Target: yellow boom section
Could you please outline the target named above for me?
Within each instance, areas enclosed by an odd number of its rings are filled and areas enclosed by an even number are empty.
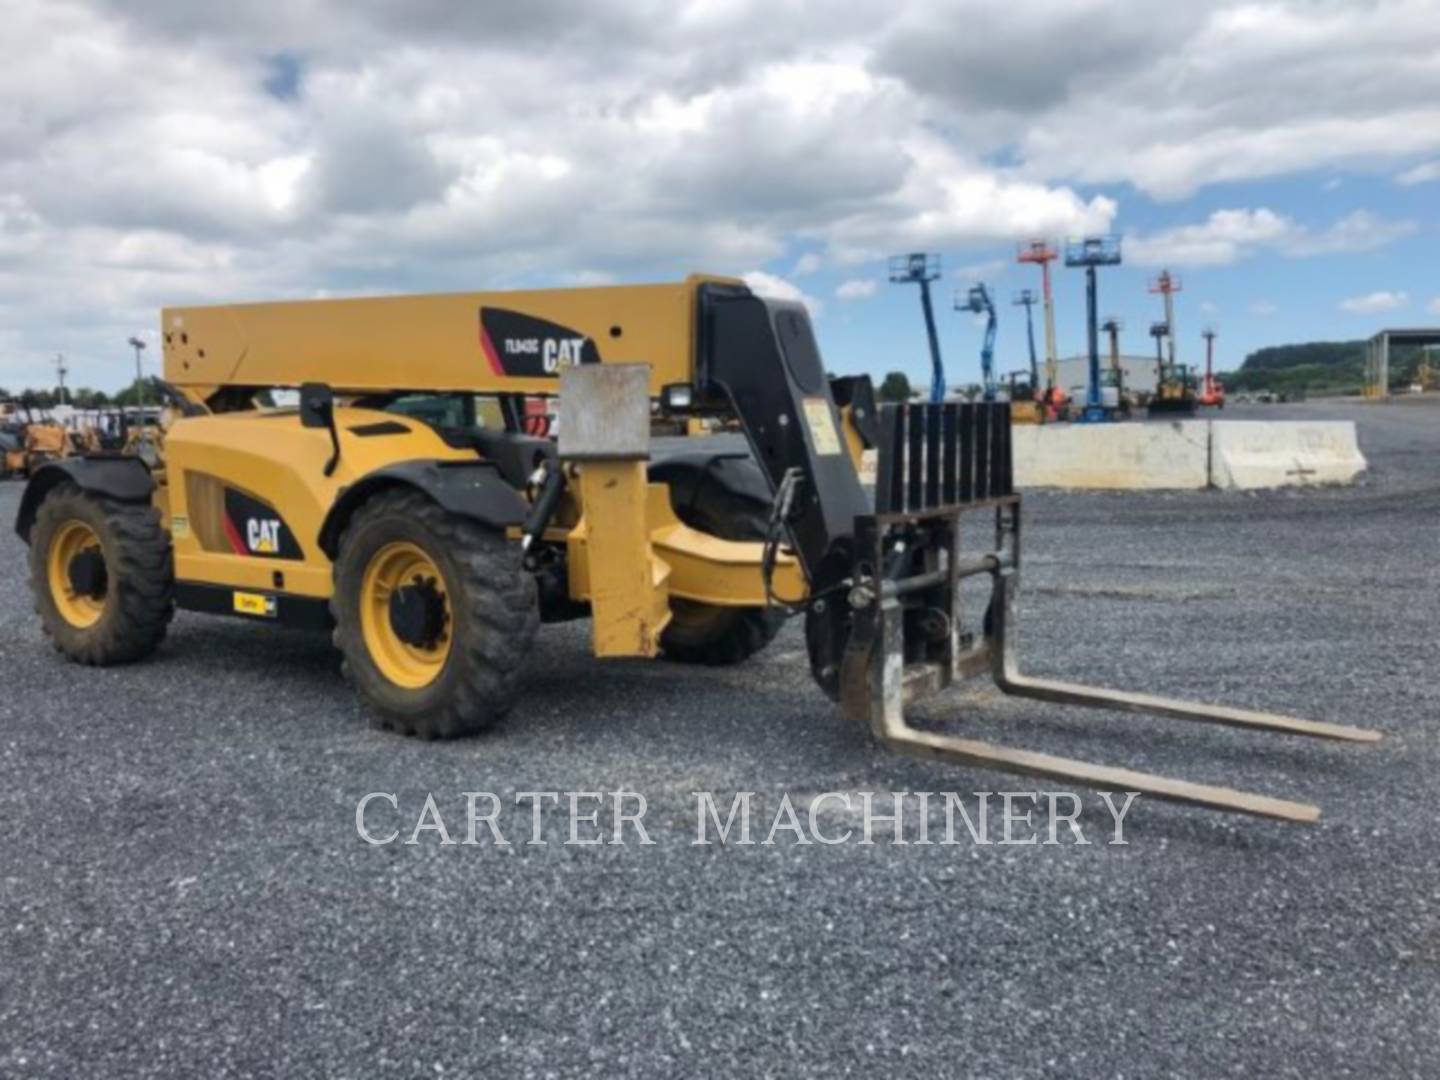
[[[670,383],[690,382],[694,364],[696,289],[702,282],[729,280],[695,274],[676,284],[445,294],[167,308],[161,313],[166,380],[203,398],[226,386],[284,387],[310,382],[326,383],[339,393],[393,392],[398,390],[557,393],[559,371],[580,362],[651,364],[651,395]]]

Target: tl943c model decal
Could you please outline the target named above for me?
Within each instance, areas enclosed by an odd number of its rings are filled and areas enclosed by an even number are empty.
[[[486,307],[480,309],[480,344],[491,369],[496,375],[515,377],[557,377],[562,369],[577,364],[599,363],[601,358],[595,343],[583,334],[543,319],[506,309]]]

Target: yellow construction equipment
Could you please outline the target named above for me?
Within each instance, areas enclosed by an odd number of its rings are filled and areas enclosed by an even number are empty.
[[[787,615],[803,616],[812,673],[820,687],[887,744],[909,752],[1281,819],[1313,820],[1315,807],[915,731],[903,719],[905,701],[985,671],[1009,694],[1335,739],[1373,741],[1370,731],[1027,678],[1016,673],[1011,632],[1020,558],[1020,497],[1013,491],[1008,404],[891,405],[878,412],[868,377],[827,377],[804,306],[756,296],[735,279],[695,276],[675,284],[176,308],[162,312],[165,374],[179,412],[151,457],[96,453],[46,464],[30,480],[17,517],[45,630],[66,655],[92,665],[139,659],[160,644],[175,607],[331,630],[349,676],[381,725],[429,738],[480,731],[512,706],[539,622],[589,617],[596,655],[735,664],[767,645]],[[750,452],[691,450],[656,459],[651,426],[673,431],[700,417],[739,427]],[[964,612],[959,584],[978,575],[992,582],[984,612]],[[860,454],[878,450],[875,493],[861,485]],[[995,541],[971,550],[980,532],[960,521],[987,518]]]
[[[24,471],[28,477],[45,463],[65,458],[75,452],[75,448],[65,428],[53,420],[37,420],[26,424],[24,434]]]

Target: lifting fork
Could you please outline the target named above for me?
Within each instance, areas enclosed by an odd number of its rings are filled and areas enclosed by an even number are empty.
[[[905,705],[961,679],[987,673],[1004,694],[1062,704],[1155,715],[1240,728],[1372,744],[1380,734],[1359,728],[1027,676],[1020,672],[1015,649],[1015,607],[1020,561],[1020,496],[1014,493],[1010,474],[1009,423],[1001,405],[894,406],[883,411],[875,514],[856,519],[856,550],[848,601],[852,622],[840,670],[840,698],[846,714],[865,723],[878,741],[907,754],[1058,780],[1106,791],[1123,790],[1205,808],[1298,822],[1313,822],[1321,815],[1317,806],[920,730],[906,723]],[[976,510],[994,510],[995,548],[977,557],[961,554],[961,516]],[[992,584],[983,626],[978,633],[964,629],[960,608],[961,581],[988,574]]]

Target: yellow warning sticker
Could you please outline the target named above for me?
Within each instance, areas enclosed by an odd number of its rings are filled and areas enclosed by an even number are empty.
[[[840,454],[842,450],[840,439],[832,416],[830,402],[822,397],[806,397],[803,401],[804,414],[816,455],[824,456]]]
[[[275,597],[269,595],[235,591],[233,595],[233,602],[234,610],[239,613],[265,617],[274,617],[276,613]]]

